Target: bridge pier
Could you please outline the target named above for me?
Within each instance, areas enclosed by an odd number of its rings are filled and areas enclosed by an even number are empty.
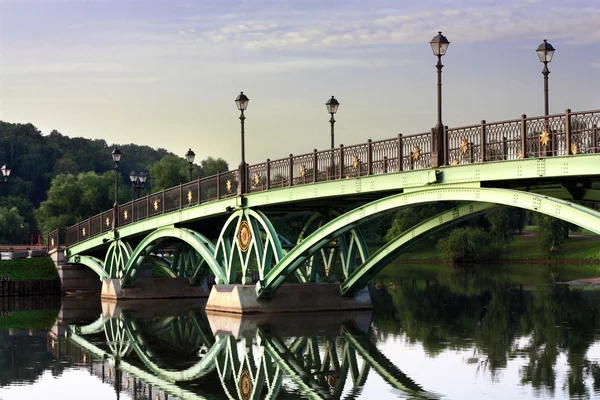
[[[325,283],[306,283],[302,284],[284,284],[276,291],[270,299],[257,299],[255,286],[238,284],[230,285],[213,285],[206,306],[206,311],[240,314],[265,313],[292,313],[323,311],[369,310],[373,308],[368,288],[364,288],[349,296],[341,296],[340,285]]]
[[[102,284],[101,299],[111,301],[141,299],[157,299],[180,298],[206,298],[209,294],[209,290],[205,283],[198,285],[190,285],[188,278],[168,278],[140,277],[135,280],[135,286],[129,287],[121,287],[120,279],[103,279]]]
[[[90,292],[100,292],[101,286],[101,282],[97,274],[92,270],[84,266],[66,262],[63,249],[57,249],[50,252],[49,255],[55,264],[61,283],[61,290],[63,293],[72,292],[79,292],[83,291]]]

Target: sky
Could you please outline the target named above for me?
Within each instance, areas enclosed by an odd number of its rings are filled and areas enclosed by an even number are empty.
[[[331,130],[325,103],[333,94],[340,103],[335,126],[335,145],[346,145],[428,131],[436,124],[436,60],[428,42],[441,30],[451,43],[443,61],[443,122],[450,127],[543,114],[543,67],[534,51],[545,38],[557,49],[550,66],[550,113],[600,109],[600,3],[596,0],[367,0],[238,0],[0,0],[0,120],[17,123],[32,123],[46,135],[54,129],[69,137],[101,138],[111,145],[133,143],[166,149],[182,156],[192,147],[199,161],[209,156],[225,158],[234,169],[240,162],[240,120],[234,101],[241,90],[251,99],[246,112],[246,159],[250,164],[329,148]]]

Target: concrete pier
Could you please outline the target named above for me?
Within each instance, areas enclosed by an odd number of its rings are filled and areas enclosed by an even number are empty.
[[[187,298],[206,298],[209,294],[209,290],[205,284],[199,285],[191,285],[187,278],[166,278],[140,277],[135,280],[135,285],[132,287],[121,287],[119,279],[106,279],[102,281],[102,287],[101,296],[102,300],[109,300],[152,299]]]
[[[359,290],[353,296],[341,297],[339,284],[315,283],[313,284],[284,284],[275,292],[272,298],[256,300],[255,286],[238,284],[232,285],[214,285],[209,296],[206,307],[207,311],[241,314],[252,313],[297,313],[302,312],[325,311],[368,310],[373,308],[370,296],[367,288]]]
[[[101,282],[98,276],[94,271],[87,267],[82,265],[72,264],[67,263],[64,256],[64,250],[60,249],[61,250],[54,250],[49,254],[56,266],[61,283],[61,290],[63,293],[80,292],[100,292],[101,286]]]

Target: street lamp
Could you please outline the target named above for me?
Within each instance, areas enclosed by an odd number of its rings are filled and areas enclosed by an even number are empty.
[[[334,115],[336,113],[340,103],[333,97],[335,96],[331,96],[331,97],[326,103],[327,110],[328,112],[331,116],[330,120],[331,130],[331,149],[334,149],[334,126],[335,122]]]
[[[114,162],[115,180],[115,199],[113,207],[113,229],[116,229],[118,226],[118,206],[119,208],[118,199],[118,164],[121,157],[121,153],[118,147],[115,147],[111,154]]]
[[[443,142],[442,106],[442,71],[443,65],[441,62],[441,57],[444,56],[450,43],[440,30],[438,33],[430,42],[431,47],[435,56],[439,59],[436,65],[438,78],[437,103],[437,122],[434,133],[432,136],[432,167],[437,167],[443,164],[445,150]]]
[[[537,53],[540,60],[544,65],[542,72],[544,79],[544,115],[549,115],[548,89],[548,76],[550,72],[547,65],[552,59],[555,50],[551,44],[544,39],[543,43],[540,44],[536,50]]]
[[[5,164],[0,169],[4,178],[4,180],[0,182],[1,183],[7,182],[10,175],[11,171],[10,167]]]
[[[132,190],[137,193],[136,194],[138,199],[139,199],[141,190],[143,189],[147,178],[147,174],[144,172],[142,172],[138,175],[135,171],[131,171],[129,175],[131,183],[132,183]]]
[[[187,162],[188,160],[189,166],[189,181],[193,180],[192,179],[192,164],[194,161],[195,157],[195,153],[189,148],[188,152],[185,155]]]
[[[239,168],[240,180],[240,186],[238,189],[238,194],[244,194],[246,191],[246,182],[247,176],[245,156],[245,136],[244,125],[245,117],[244,112],[247,108],[249,99],[242,91],[235,100],[235,102],[237,107],[240,112],[241,130],[241,163]]]

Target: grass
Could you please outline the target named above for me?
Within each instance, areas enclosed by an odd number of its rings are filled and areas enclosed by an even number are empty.
[[[35,311],[10,311],[7,316],[0,317],[0,330],[13,329],[50,329],[54,324],[58,315],[59,310],[37,310]]]
[[[55,265],[50,257],[38,257],[34,258],[30,258],[7,260],[0,261],[0,276],[8,276],[10,280],[34,280],[57,279],[58,275]]]

